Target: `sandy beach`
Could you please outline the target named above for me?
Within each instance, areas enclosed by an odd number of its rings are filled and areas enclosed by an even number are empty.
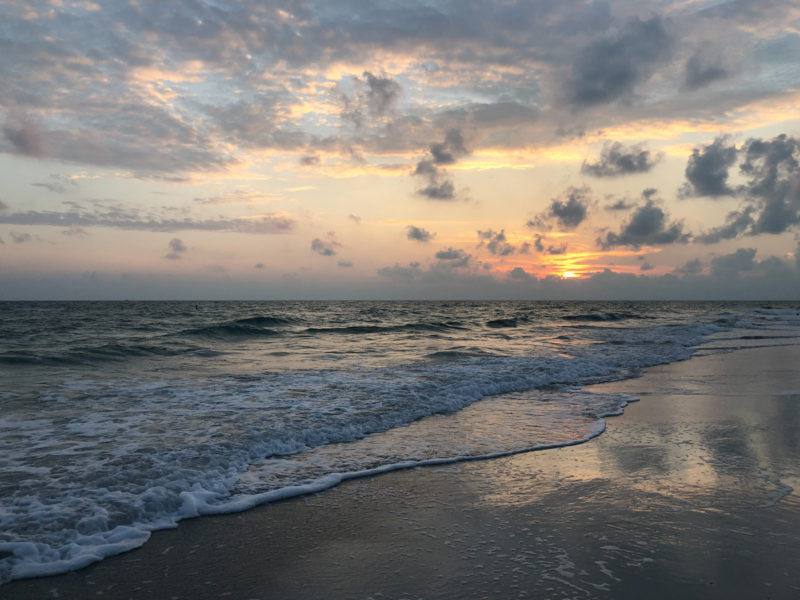
[[[259,507],[244,513],[185,521],[175,530],[157,532],[143,548],[103,561],[77,572],[49,578],[15,581],[0,588],[2,599],[63,598],[152,599],[437,598],[749,598],[800,598],[800,396],[800,346],[772,346],[720,354],[701,352],[689,361],[652,368],[641,378],[595,386],[594,390],[630,393],[642,400],[627,407],[624,416],[609,419],[606,433],[584,445],[495,459],[403,471],[347,482],[326,492]]]

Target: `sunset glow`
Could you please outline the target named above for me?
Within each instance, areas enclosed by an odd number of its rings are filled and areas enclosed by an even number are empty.
[[[667,0],[659,3],[505,2],[498,6],[430,1],[423,7],[404,2],[131,4],[115,0],[99,4],[34,0],[2,4],[9,49],[0,59],[4,85],[0,98],[0,162],[7,176],[0,186],[0,298],[273,298],[628,297],[746,297],[755,290],[769,298],[800,295],[800,270],[796,256],[800,226],[800,91],[800,15],[789,1],[744,8],[733,2]]]

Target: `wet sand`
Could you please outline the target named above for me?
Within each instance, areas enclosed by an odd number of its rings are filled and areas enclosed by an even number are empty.
[[[12,582],[0,588],[0,598],[10,600],[39,598],[184,599],[507,598],[565,599],[570,598],[708,598],[787,599],[800,595],[800,346],[782,346],[697,356],[689,361],[653,368],[643,378],[596,386],[593,390],[626,392],[642,398],[620,417],[609,419],[605,434],[583,445],[498,459],[403,471],[349,482],[322,493],[264,506],[243,513],[185,521],[175,530],[159,532],[142,548],[63,576]]]

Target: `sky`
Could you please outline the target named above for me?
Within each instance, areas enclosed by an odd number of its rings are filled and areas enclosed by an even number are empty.
[[[331,0],[41,1],[0,0],[0,299],[798,299],[800,295],[800,4],[792,0]]]

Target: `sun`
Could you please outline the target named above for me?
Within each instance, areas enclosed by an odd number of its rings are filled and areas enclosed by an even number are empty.
[[[572,271],[565,271],[561,273],[561,278],[565,279],[578,277],[578,274]]]

